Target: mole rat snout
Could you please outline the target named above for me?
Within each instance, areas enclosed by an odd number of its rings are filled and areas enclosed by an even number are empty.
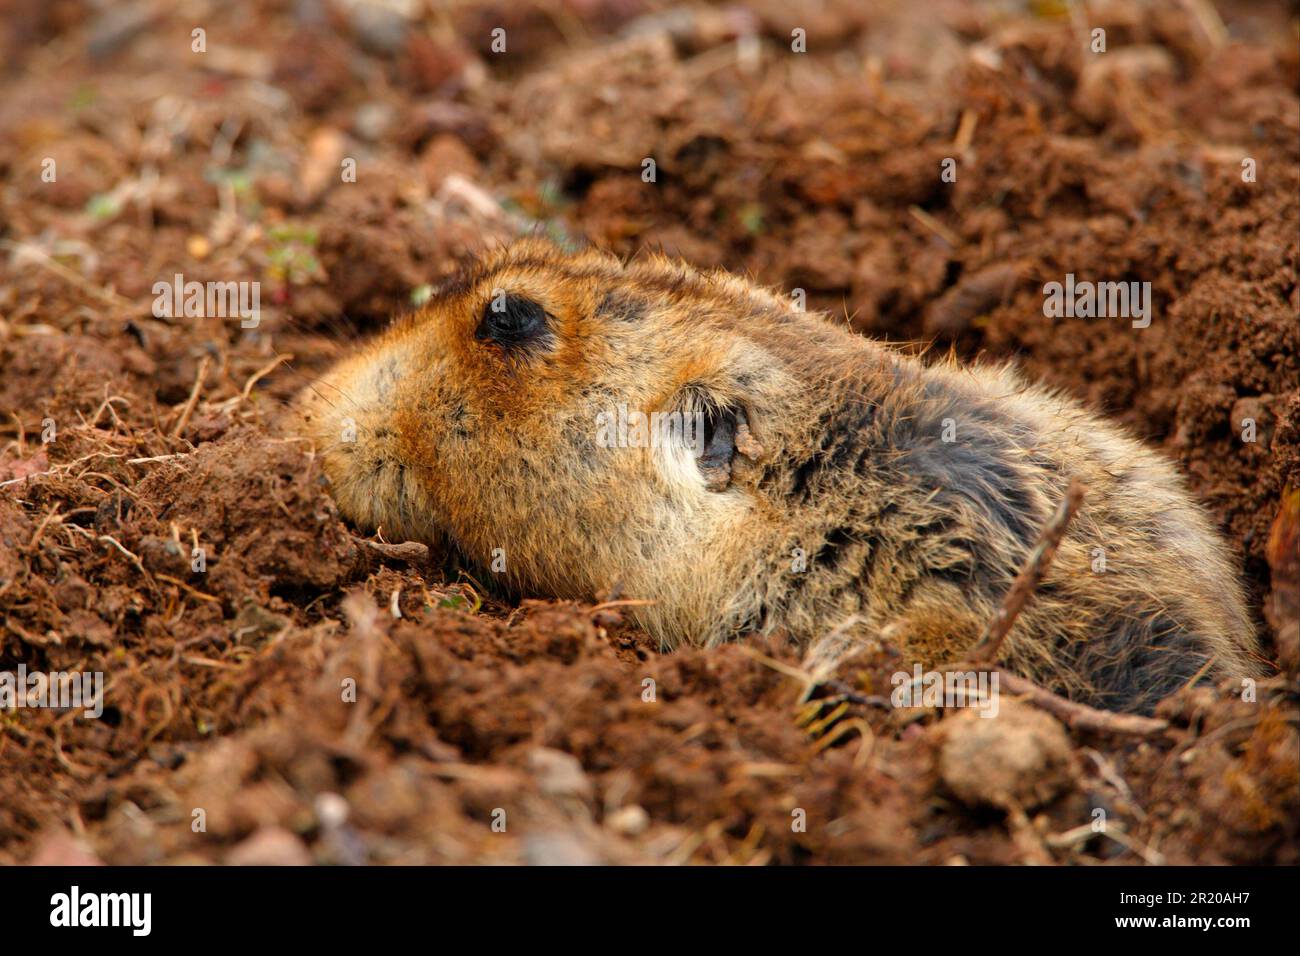
[[[409,358],[395,343],[381,339],[359,353],[344,360],[302,392],[297,405],[306,433],[316,447],[340,510],[349,519],[368,531],[380,530],[387,538],[428,538],[410,508],[410,459],[401,435],[402,405],[400,381],[411,372]]]

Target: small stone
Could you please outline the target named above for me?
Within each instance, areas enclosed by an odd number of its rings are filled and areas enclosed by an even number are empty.
[[[34,866],[103,866],[103,863],[83,841],[64,831],[48,833],[41,839],[28,865]]]
[[[303,203],[314,203],[329,187],[343,181],[341,177],[342,165],[347,149],[347,139],[341,131],[330,127],[321,127],[312,132],[308,140],[306,149],[298,170],[298,194]]]
[[[524,839],[524,859],[528,866],[589,866],[598,865],[599,861],[595,853],[573,834],[561,832],[553,832],[530,835]]]
[[[233,866],[306,866],[312,863],[311,853],[297,836],[280,827],[262,827],[229,851],[225,858],[225,864]]]
[[[649,814],[640,805],[629,805],[619,809],[606,818],[607,826],[617,832],[625,836],[635,836],[643,834],[648,829],[650,822]]]
[[[479,177],[480,170],[478,161],[462,140],[452,134],[441,134],[434,137],[420,154],[419,164],[430,194],[435,194],[450,175],[456,174],[472,182]]]
[[[90,21],[87,51],[93,59],[106,58],[132,45],[150,26],[158,17],[158,12],[151,3],[125,3],[109,6]]]
[[[343,825],[348,818],[350,810],[347,800],[337,793],[327,792],[317,795],[314,802],[315,816],[324,829],[335,829]]]
[[[592,798],[594,790],[579,761],[570,754],[550,748],[535,748],[528,754],[528,766],[543,792],[552,796],[574,797],[584,800]]]
[[[189,237],[186,242],[187,251],[192,258],[199,260],[205,259],[211,253],[211,244],[207,238],[201,235],[196,234]]]
[[[375,2],[371,0],[357,0],[350,8],[350,20],[352,29],[360,45],[372,53],[383,55],[392,55],[402,47],[410,27],[410,21],[403,11],[388,4]]]
[[[362,104],[357,110],[353,120],[352,130],[358,137],[371,142],[379,141],[392,129],[395,118],[394,111],[389,105],[377,102]]]
[[[1029,705],[1003,699],[995,717],[983,717],[978,710],[965,710],[936,727],[941,739],[938,767],[941,779],[962,802],[970,806],[987,805],[1007,809],[1015,807],[1030,809],[1047,803],[1074,783],[1077,769],[1068,735],[1057,719]]]

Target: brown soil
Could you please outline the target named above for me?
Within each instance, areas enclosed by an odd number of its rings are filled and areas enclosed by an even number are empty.
[[[1297,862],[1300,797],[1297,592],[1300,588],[1300,421],[1297,259],[1300,117],[1295,9],[1255,3],[1089,3],[1089,18],[1071,21],[1064,3],[769,2],[694,10],[646,0],[549,0],[523,5],[466,0],[414,23],[330,1],[207,5],[205,53],[192,52],[193,17],[160,0],[100,7],[81,0],[10,0],[0,7],[0,399],[0,668],[105,672],[103,719],[50,710],[0,711],[0,862],[692,862],[696,863]],[[1139,736],[1068,729],[1030,705],[1004,701],[1004,719],[880,706],[901,663],[888,654],[844,667],[839,690],[801,707],[796,652],[781,644],[659,654],[615,607],[500,602],[444,555],[374,548],[340,520],[309,448],[276,426],[285,401],[351,343],[405,309],[486,244],[532,229],[629,253],[647,245],[794,289],[872,335],[1020,361],[1028,372],[1105,408],[1175,458],[1241,554],[1272,672],[1251,703],[1232,688],[1186,690],[1161,706],[1169,729]],[[1121,320],[1043,318],[1042,284],[1070,273],[1152,283],[1155,320],[1143,331]],[[262,322],[153,317],[153,284],[180,272],[189,280],[260,280]],[[1091,28],[1106,28],[1108,54],[1086,50]],[[794,27],[807,30],[808,53],[789,52]],[[507,53],[491,52],[493,28],[506,29]],[[1257,421],[1257,441],[1241,441],[1241,418]],[[955,184],[938,177],[947,157],[958,160]],[[356,159],[357,182],[339,182],[345,159]],[[656,159],[657,182],[641,181],[644,158]],[[1002,777],[969,774],[982,758]]]

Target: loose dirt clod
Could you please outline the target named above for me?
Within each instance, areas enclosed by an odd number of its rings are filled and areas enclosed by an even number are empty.
[[[981,717],[978,711],[966,711],[942,723],[937,730],[941,739],[938,767],[942,782],[962,801],[971,806],[1038,808],[1077,783],[1078,771],[1069,737],[1058,720],[1027,705],[1004,700],[995,718]]]

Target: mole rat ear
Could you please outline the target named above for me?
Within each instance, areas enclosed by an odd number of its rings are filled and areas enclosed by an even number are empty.
[[[735,457],[740,455],[754,462],[763,457],[764,449],[755,438],[751,429],[745,406],[738,402],[723,404],[708,399],[695,404],[694,434],[697,465],[710,491],[723,491],[730,485]]]
[[[709,368],[703,369],[680,392],[675,408],[690,417],[682,423],[691,430],[691,446],[697,467],[710,491],[723,491],[730,486],[737,457],[756,463],[769,456],[762,443],[769,423],[764,421],[769,410],[782,406],[794,385],[765,351],[737,338],[717,355]]]

